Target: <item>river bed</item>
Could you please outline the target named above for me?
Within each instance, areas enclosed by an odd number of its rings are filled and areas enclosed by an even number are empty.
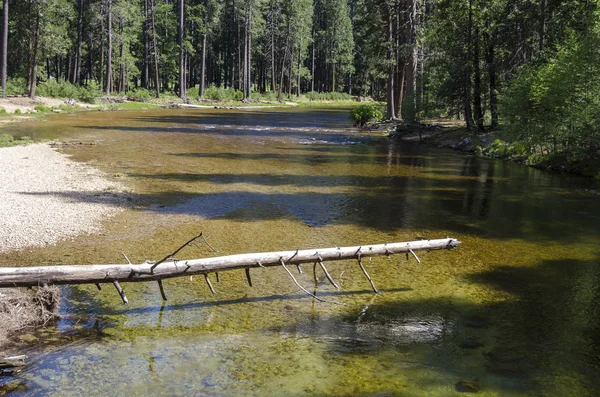
[[[191,247],[179,254],[183,258],[263,251],[356,245],[452,236],[463,243],[457,250],[420,253],[421,265],[411,257],[373,258],[364,262],[381,294],[374,295],[356,263],[333,263],[327,266],[343,290],[337,292],[320,273],[317,294],[329,302],[320,303],[299,291],[282,268],[252,271],[254,288],[248,287],[243,271],[221,274],[213,297],[201,277],[164,281],[169,300],[163,303],[156,283],[123,284],[131,304],[124,306],[113,288],[62,287],[62,321],[40,332],[22,334],[17,342],[27,343],[32,364],[18,378],[0,380],[10,386],[10,396],[49,395],[135,395],[352,396],[361,395],[436,396],[459,395],[465,384],[479,389],[479,396],[560,396],[597,394],[600,378],[600,206],[598,182],[403,142],[351,129],[347,109],[292,109],[240,111],[210,109],[127,112],[93,112],[52,116],[45,121],[6,126],[6,133],[71,142],[60,149],[77,161],[96,167],[133,191],[126,194],[132,208],[104,222],[101,234],[83,235],[48,247],[0,254],[0,266],[121,263],[124,253],[134,262],[160,259],[202,230],[218,254],[203,246]],[[297,279],[312,291],[312,264]]]

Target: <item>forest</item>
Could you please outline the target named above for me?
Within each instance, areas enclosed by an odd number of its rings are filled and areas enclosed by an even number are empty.
[[[2,47],[2,95],[52,96],[68,87],[79,99],[90,100],[103,95],[128,95],[142,99],[170,95],[187,98],[231,99],[249,101],[261,97],[277,99],[302,96],[309,99],[367,97],[386,103],[386,118],[412,122],[425,117],[453,117],[464,121],[468,129],[477,132],[501,128],[506,136],[520,143],[518,149],[528,154],[587,153],[597,157],[600,130],[596,122],[600,114],[600,20],[598,0],[133,0],[3,0]]]

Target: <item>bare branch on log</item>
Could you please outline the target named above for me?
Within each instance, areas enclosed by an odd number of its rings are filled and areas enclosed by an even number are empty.
[[[165,301],[167,301],[167,298],[165,293],[163,283],[161,279],[157,280],[158,284],[162,299]]]
[[[326,277],[331,284],[338,290],[340,290],[340,288],[330,275],[328,271],[323,263],[323,259],[319,256],[319,262],[318,262],[320,266],[324,272]]]
[[[421,262],[420,260],[412,249],[409,249],[409,251],[414,257],[417,261],[418,263],[422,263]]]
[[[128,300],[125,294],[118,281],[114,280],[113,283],[119,294],[124,304],[128,304]]]
[[[252,287],[252,282],[250,274],[250,269],[248,268],[246,268],[245,271],[246,276],[249,286]]]
[[[325,302],[323,300],[307,290],[301,285],[299,283],[292,273],[287,268],[283,259],[279,259],[282,266],[292,279],[297,286],[307,294],[312,297],[321,302]]]
[[[360,252],[357,256],[357,258],[359,266],[364,274],[368,280],[372,288],[375,293],[379,293],[379,292],[375,286],[370,276],[364,267],[362,263]]]
[[[203,232],[200,232],[200,234],[187,241],[186,243],[181,246],[171,254],[168,255],[163,258],[152,265],[151,270],[152,271],[160,264],[171,258],[174,258],[177,253],[178,253],[184,248],[189,245],[197,239],[203,237]]]
[[[204,274],[204,277],[207,284],[213,295],[216,295],[216,293],[208,277],[208,274]]]

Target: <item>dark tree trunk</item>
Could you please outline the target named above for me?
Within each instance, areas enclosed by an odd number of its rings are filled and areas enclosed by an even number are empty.
[[[491,121],[491,129],[493,130],[497,129],[498,125],[498,112],[497,105],[496,82],[495,50],[494,45],[492,39],[488,34],[488,47],[486,56],[486,60],[488,72],[489,80],[489,89]]]
[[[154,60],[154,78],[155,82],[156,98],[160,98],[160,85],[158,57],[158,52],[156,36],[156,32],[154,14],[154,0],[150,0],[151,9],[150,10],[151,17],[152,39],[152,53]]]
[[[40,23],[41,25],[40,16],[40,12],[38,9],[36,13],[35,32],[33,42],[31,58],[30,72],[29,79],[29,97],[33,99],[35,96],[36,87],[37,79],[37,72],[38,56],[40,33]]]
[[[179,95],[181,99],[185,99],[186,95],[186,81],[185,76],[184,53],[184,45],[183,41],[184,35],[184,0],[179,0],[179,30],[178,34],[179,52]]]
[[[9,0],[3,0],[3,24],[2,41],[1,73],[1,77],[2,97],[6,98],[7,67],[8,34],[9,12]]]
[[[473,48],[473,59],[474,81],[474,117],[477,127],[480,132],[484,132],[484,119],[482,107],[481,94],[481,72],[479,62],[480,53],[479,48],[479,29],[475,29],[474,41]]]
[[[545,42],[544,43],[545,38],[546,24],[545,25],[546,13],[546,0],[541,0],[540,5],[540,20],[539,41],[539,51],[542,52],[544,48]]]
[[[387,39],[389,47],[388,52],[388,63],[387,96],[387,118],[391,120],[396,118],[394,100],[394,75],[395,69],[394,65],[395,57],[393,48],[394,36],[394,27],[393,25],[392,10],[390,6],[387,10],[388,14],[388,35]]]
[[[77,30],[77,37],[75,57],[74,64],[73,77],[72,82],[75,84],[79,84],[80,80],[81,61],[81,57],[83,37],[83,0],[78,0],[78,7]]]
[[[202,99],[204,98],[205,85],[206,65],[206,49],[207,37],[206,32],[203,36],[202,52],[201,67],[201,72],[199,88],[199,98]]]
[[[144,52],[143,59],[143,63],[141,73],[141,86],[147,90],[149,86],[148,82],[149,70],[149,37],[148,33],[149,23],[148,0],[144,0],[144,11],[143,36]]]
[[[112,13],[111,0],[107,0],[107,54],[106,77],[106,95],[109,96],[111,95],[112,87]]]
[[[469,0],[469,12],[467,32],[467,49],[465,63],[465,68],[464,75],[465,79],[464,86],[464,112],[466,125],[467,129],[471,129],[473,125],[472,109],[471,107],[472,103],[471,82],[471,70],[470,63],[471,65],[472,37],[472,0]]]

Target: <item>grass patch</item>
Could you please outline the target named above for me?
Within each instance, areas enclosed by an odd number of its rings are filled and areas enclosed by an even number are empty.
[[[5,147],[21,145],[33,143],[33,140],[28,136],[24,136],[17,138],[13,137],[12,135],[6,134],[0,134],[0,147]]]

